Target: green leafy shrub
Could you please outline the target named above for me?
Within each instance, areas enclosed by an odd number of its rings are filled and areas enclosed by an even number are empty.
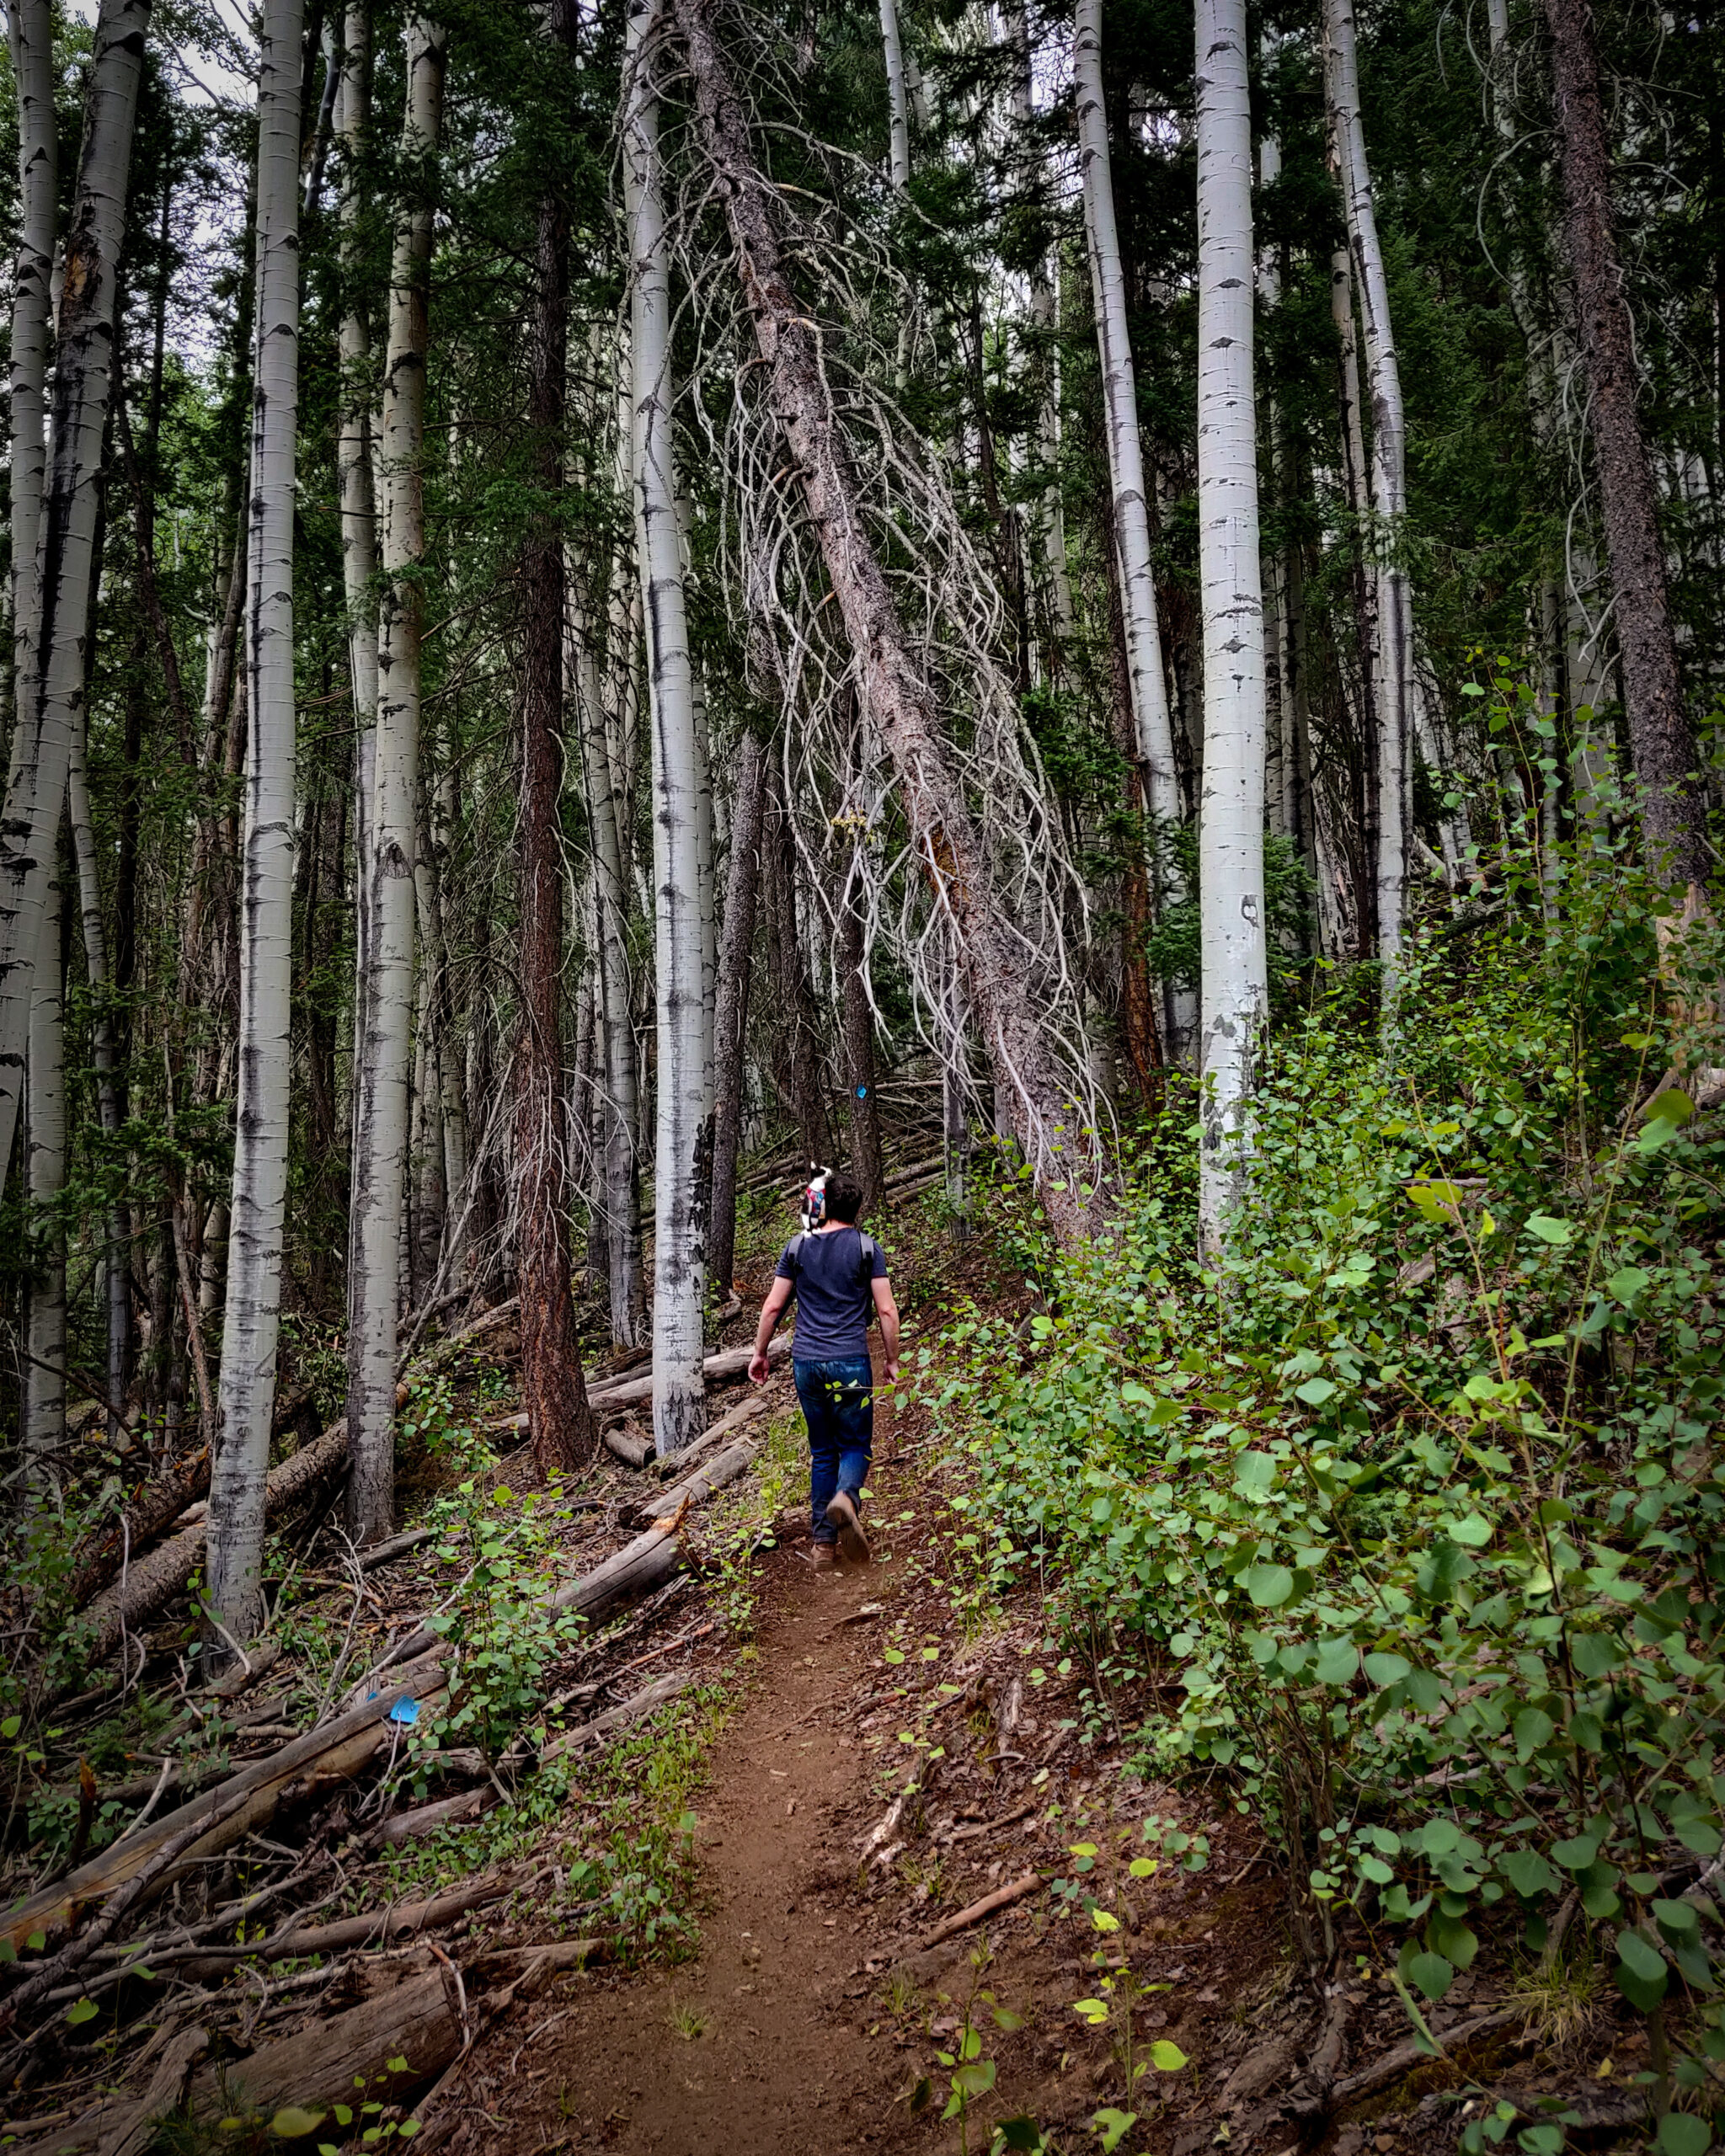
[[[1148,1767],[1226,1769],[1288,1853],[1301,1928],[1314,1951],[1344,1903],[1386,1937],[1409,2004],[1440,1999],[1489,1933],[1540,1950],[1558,1919],[1604,1956],[1624,1996],[1655,2018],[1655,2072],[1664,2088],[1664,2003],[1689,1999],[1701,2048],[1724,2058],[1707,1896],[1685,1897],[1721,1848],[1725,1469],[1717,1430],[1725,1353],[1718,1286],[1725,1207],[1725,1133],[1674,1087],[1640,1105],[1671,1051],[1653,1011],[1653,927],[1646,895],[1575,868],[1566,920],[1481,939],[1433,938],[1407,971],[1392,1054],[1322,1006],[1274,1046],[1258,1106],[1256,1171],[1219,1274],[1199,1270],[1188,1192],[1151,1172],[1137,1179],[1116,1239],[1059,1273],[1055,1306],[1021,1329],[975,1315],[964,1366],[937,1395],[974,1445],[995,1590],[1033,1573],[1082,1637],[1105,1620],[1115,1647],[1180,1665],[1182,1704],[1135,1740]]]

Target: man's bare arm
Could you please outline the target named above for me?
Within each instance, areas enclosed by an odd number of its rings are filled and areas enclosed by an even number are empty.
[[[773,1283],[762,1306],[748,1373],[750,1379],[758,1385],[766,1382],[770,1370],[766,1350],[780,1317],[793,1295],[793,1283],[779,1277]],[[896,1337],[896,1324],[895,1321],[895,1340]]]
[[[880,1278],[873,1280],[871,1283],[876,1312],[879,1320],[887,1376],[889,1381],[897,1380],[900,1366],[900,1315],[889,1278]]]

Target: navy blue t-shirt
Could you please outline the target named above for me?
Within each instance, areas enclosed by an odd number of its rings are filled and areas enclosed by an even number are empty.
[[[845,1225],[825,1231],[804,1233],[786,1246],[778,1262],[776,1277],[793,1282],[798,1315],[793,1343],[793,1360],[817,1362],[868,1356],[868,1328],[873,1311],[871,1280],[889,1277],[885,1255],[871,1237],[872,1260],[864,1254],[862,1230]]]

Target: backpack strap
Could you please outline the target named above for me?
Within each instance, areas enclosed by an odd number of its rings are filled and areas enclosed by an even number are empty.
[[[789,1240],[783,1255],[793,1268],[793,1278],[800,1266],[801,1246],[808,1241],[808,1231],[800,1230]]]

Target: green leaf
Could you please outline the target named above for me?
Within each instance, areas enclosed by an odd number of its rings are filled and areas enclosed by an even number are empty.
[[[1536,1708],[1526,1708],[1517,1714],[1512,1725],[1519,1762],[1525,1764],[1549,1742],[1555,1732],[1555,1723],[1548,1715]]]
[[[408,2073],[410,2069],[409,2062],[405,2056],[398,2055],[386,2060],[385,2063],[387,2070],[390,2073],[398,2074]]]
[[[1108,2021],[1110,2009],[1104,2002],[1091,1998],[1074,2002],[1072,2010],[1077,2013],[1092,2026],[1101,2026]]]
[[[1643,1123],[1664,1122],[1675,1128],[1687,1123],[1696,1113],[1693,1099],[1681,1088],[1674,1086],[1662,1091],[1653,1097],[1641,1112]]]
[[[1092,2127],[1100,2135],[1103,2156],[1111,2156],[1121,2140],[1136,2122],[1137,2115],[1110,2107],[1100,2110],[1093,2115]]]
[[[1690,2114],[1671,2111],[1660,2120],[1656,2139],[1662,2156],[1705,2156],[1713,2140],[1706,2121]]]
[[[1295,1396],[1313,1408],[1321,1408],[1335,1396],[1338,1389],[1332,1382],[1321,1377],[1314,1377],[1296,1388]]]
[[[1483,1547],[1491,1541],[1494,1531],[1490,1521],[1475,1513],[1462,1520],[1447,1523],[1445,1531],[1452,1540],[1468,1548]]]
[[[1663,1935],[1674,1944],[1691,1941],[1699,1937],[1699,1921],[1696,1909],[1688,1903],[1657,1898],[1649,1903],[1650,1912]]]
[[[967,2098],[973,2100],[987,2093],[994,2085],[996,2074],[996,2063],[991,2059],[970,2060],[959,2067],[952,2077],[953,2087]]]
[[[1574,1230],[1572,1224],[1553,1216],[1536,1214],[1530,1216],[1526,1224],[1529,1232],[1547,1245],[1560,1247],[1568,1243],[1573,1236]]]
[[[1664,1996],[1669,1984],[1669,1972],[1662,1956],[1637,1934],[1626,1929],[1618,1935],[1619,1961],[1613,1972],[1614,1978],[1624,1996],[1639,2010],[1648,2013]]]
[[[1455,1972],[1453,1964],[1442,1955],[1427,1951],[1410,1955],[1405,1966],[1405,1975],[1426,1999],[1434,2003],[1442,1999],[1453,1983]]]
[[[315,2132],[327,2115],[323,2111],[312,2112],[297,2106],[287,2105],[279,2110],[270,2121],[270,2132],[279,2137],[286,2139],[302,2138]]]
[[[1150,2053],[1152,2063],[1159,2072],[1174,2073],[1183,2070],[1188,2063],[1188,2057],[1174,2042],[1166,2039],[1160,2039],[1151,2043]]]
[[[1352,1681],[1359,1669],[1359,1653],[1354,1641],[1344,1639],[1333,1639],[1319,1643],[1311,1673],[1316,1681],[1329,1685],[1342,1685]]]
[[[22,1717],[14,1714],[7,1716],[0,1724],[0,1737],[8,1741],[16,1738],[22,1726]]]
[[[100,2010],[97,2004],[88,1998],[82,1998],[66,2009],[64,2018],[68,2025],[74,2027],[81,2025],[97,2017]]]
[[[1253,1565],[1243,1576],[1250,1598],[1255,1606],[1267,1609],[1279,1608],[1292,1597],[1295,1588],[1295,1576],[1290,1569],[1283,1565]]]
[[[1367,1654],[1365,1657],[1365,1669],[1369,1678],[1379,1686],[1388,1686],[1409,1675],[1412,1665],[1405,1657],[1391,1652],[1378,1652]]]
[[[1276,1478],[1276,1463],[1269,1454],[1254,1450],[1243,1453],[1236,1463],[1236,1476],[1239,1486],[1247,1492],[1258,1495],[1266,1494],[1274,1488]]]
[[[1039,2126],[1026,2115],[1022,2114],[999,2122],[995,2128],[997,2147],[1001,2149],[1029,2152],[1037,2152],[1042,2148],[1042,2137]]]
[[[1649,1285],[1651,1275],[1640,1268],[1632,1267],[1626,1267],[1610,1275],[1605,1283],[1605,1288],[1614,1299],[1627,1306]]]
[[[1557,1875],[1545,1857],[1532,1850],[1519,1850],[1509,1853],[1499,1860],[1499,1868],[1519,1895],[1530,1899],[1542,1893],[1555,1892],[1561,1883]]]
[[[45,1930],[39,1929],[29,1933],[25,1941],[26,1947],[32,1951],[40,1952],[46,1946],[46,1934]]]

